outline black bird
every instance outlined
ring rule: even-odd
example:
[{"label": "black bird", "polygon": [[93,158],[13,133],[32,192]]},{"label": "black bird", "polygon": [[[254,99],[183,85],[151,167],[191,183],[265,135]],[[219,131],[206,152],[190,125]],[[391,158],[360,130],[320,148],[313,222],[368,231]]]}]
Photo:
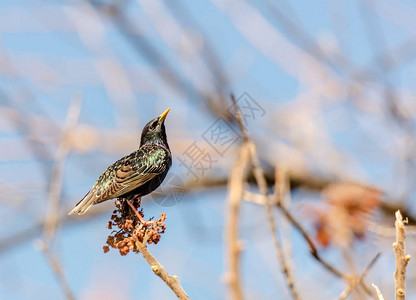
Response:
[{"label": "black bird", "polygon": [[164,113],[147,123],[142,132],[140,146],[138,150],[120,159],[107,168],[100,176],[91,189],[69,214],[83,214],[93,205],[111,199],[116,198],[135,199],[148,194],[155,190],[162,182],[167,174],[172,162],[170,149],[168,145],[164,122],[170,108],[168,108]]}]

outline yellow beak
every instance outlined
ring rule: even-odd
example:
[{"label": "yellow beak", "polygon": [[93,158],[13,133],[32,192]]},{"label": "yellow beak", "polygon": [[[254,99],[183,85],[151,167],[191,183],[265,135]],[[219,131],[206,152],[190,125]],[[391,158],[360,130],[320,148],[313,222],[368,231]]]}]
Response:
[{"label": "yellow beak", "polygon": [[160,115],[159,117],[162,122],[164,121],[167,115],[171,108],[168,108],[165,112]]}]

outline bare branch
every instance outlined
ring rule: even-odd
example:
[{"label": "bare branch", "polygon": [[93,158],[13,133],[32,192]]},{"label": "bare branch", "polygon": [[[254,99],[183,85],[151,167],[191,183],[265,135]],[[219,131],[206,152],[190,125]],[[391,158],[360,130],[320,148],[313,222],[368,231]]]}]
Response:
[{"label": "bare branch", "polygon": [[378,300],[384,300],[384,298],[380,290],[377,285],[376,286],[373,282],[372,285],[374,289],[375,289],[378,297]]},{"label": "bare branch", "polygon": [[[303,227],[291,213],[283,206],[278,206],[281,211],[290,222],[299,232],[305,240],[309,246],[311,255],[330,272],[338,277],[342,278],[346,280],[350,280],[348,276],[344,274],[322,258],[321,257],[315,244],[307,232]],[[244,195],[245,196],[245,200],[253,203],[259,205],[263,205],[267,204],[262,195],[257,195],[246,191]],[[278,205],[277,201],[275,205]],[[263,200],[260,199],[263,198]]]},{"label": "bare branch", "polygon": [[343,300],[347,298],[354,289],[363,282],[364,277],[366,276],[368,272],[374,265],[381,254],[381,252],[380,252],[376,254],[376,255],[370,262],[362,273],[359,277],[353,278],[350,280],[350,284],[347,287],[341,294],[338,299],[339,300]]},{"label": "bare branch", "polygon": [[228,272],[226,276],[227,282],[230,286],[232,294],[234,299],[239,300],[243,298],[239,273],[240,273],[239,257],[242,248],[241,243],[238,239],[238,235],[239,215],[240,205],[244,190],[244,183],[246,182],[248,169],[250,160],[250,146],[247,142],[240,145],[237,160],[231,171],[229,181],[229,187],[227,205],[226,224],[225,229],[226,245],[228,268]]},{"label": "bare branch", "polygon": [[395,282],[395,300],[405,300],[405,285],[406,271],[407,265],[411,257],[405,254],[405,231],[404,222],[401,214],[399,210],[395,213],[396,219],[395,223],[396,231],[396,240],[393,244],[394,251],[396,256],[396,269],[394,274]]},{"label": "bare branch", "polygon": [[61,266],[61,265],[58,260],[54,254],[46,244],[42,241],[40,241],[41,245],[41,247],[40,247],[44,254],[60,285],[63,292],[68,300],[75,300],[75,298],[65,277],[65,275]]},{"label": "bare branch", "polygon": [[238,123],[238,125],[243,136],[244,141],[248,141],[249,139],[248,135],[245,129],[243,124],[241,112],[237,105],[236,100],[234,94],[231,94],[231,98],[234,108],[236,116]]},{"label": "bare branch", "polygon": [[[265,200],[266,204],[269,226],[275,247],[277,256],[282,268],[287,284],[292,295],[295,300],[300,298],[296,290],[295,291],[294,283],[291,271],[287,263],[277,232],[274,218],[272,209],[272,205],[271,200],[269,196],[267,182],[265,178],[264,172],[260,166],[259,163],[256,152],[256,148],[255,145],[249,138],[242,121],[241,111],[238,109],[235,98],[233,94],[231,94],[231,98],[234,106],[241,133],[242,132],[245,143],[249,151],[249,155],[253,169],[253,173],[257,184],[261,193]],[[278,196],[278,201],[281,203],[283,203],[282,199]],[[240,199],[243,194],[240,194]],[[277,196],[282,194],[277,193]],[[276,182],[277,185],[277,179]]]},{"label": "bare branch", "polygon": [[72,101],[69,110],[68,110],[66,122],[59,146],[57,155],[54,166],[53,166],[52,179],[50,186],[49,201],[49,208],[46,216],[44,225],[42,246],[41,248],[50,266],[61,286],[66,298],[70,300],[75,299],[66,279],[62,268],[58,260],[51,249],[51,245],[53,241],[59,218],[59,210],[63,180],[64,168],[67,156],[69,153],[71,146],[70,136],[71,132],[77,123],[81,108],[82,102],[82,98],[78,96],[75,96]]},{"label": "bare branch", "polygon": [[147,241],[149,237],[147,233],[142,243],[139,241],[136,235],[133,235],[135,239],[135,245],[147,262],[151,267],[152,271],[164,281],[171,289],[179,299],[190,299],[182,287],[176,275],[170,276],[166,270],[149,251],[146,246]]},{"label": "bare branch", "polygon": [[67,117],[62,136],[60,142],[56,159],[53,167],[51,185],[50,183],[49,202],[49,208],[45,220],[43,236],[44,242],[49,246],[53,239],[58,220],[62,186],[63,182],[63,176],[65,163],[71,147],[71,132],[76,126],[81,109],[82,103],[82,98],[77,94],[73,99],[67,113]]},{"label": "bare branch", "polygon": [[[292,273],[287,263],[285,256],[283,252],[282,246],[276,231],[276,226],[273,214],[271,200],[268,194],[268,188],[267,183],[265,179],[264,173],[260,166],[257,158],[255,145],[252,143],[250,143],[250,149],[251,159],[253,167],[253,172],[257,182],[259,188],[261,193],[265,199],[267,211],[268,220],[274,244],[275,244],[276,254],[281,265],[283,273],[285,274],[286,282],[292,295],[294,299],[300,299],[300,298],[295,288]],[[279,196],[277,201],[280,205],[284,202]],[[276,184],[278,184],[277,181],[276,179]],[[276,193],[278,195],[281,193]]]}]

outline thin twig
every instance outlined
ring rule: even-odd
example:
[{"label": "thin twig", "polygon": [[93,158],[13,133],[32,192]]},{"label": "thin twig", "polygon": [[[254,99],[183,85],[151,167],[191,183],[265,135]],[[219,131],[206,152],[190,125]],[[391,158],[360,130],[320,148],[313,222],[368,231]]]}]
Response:
[{"label": "thin twig", "polygon": [[71,146],[71,134],[77,123],[82,104],[82,97],[76,95],[72,100],[67,113],[67,116],[63,131],[59,145],[56,159],[53,168],[49,196],[49,206],[44,225],[43,239],[49,248],[49,246],[54,238],[55,230],[58,224],[57,223],[59,214],[59,210],[63,180],[63,176],[66,159],[69,153]]},{"label": "thin twig", "polygon": [[[348,281],[350,277],[344,274],[329,263],[324,260],[320,255],[315,244],[306,231],[302,226],[292,215],[284,206],[279,206],[277,201],[271,203],[278,205],[278,206],[281,211],[290,222],[299,232],[305,240],[309,246],[311,255],[322,265],[329,271],[336,276],[344,279]],[[263,196],[246,191],[245,190],[244,197],[245,200],[258,205],[266,205],[266,202]]]},{"label": "thin twig", "polygon": [[361,283],[368,272],[374,265],[381,254],[381,252],[380,252],[376,254],[376,255],[370,262],[360,276],[356,278],[352,278],[350,281],[350,283],[347,287],[341,294],[338,298],[338,300],[343,300],[347,298],[353,290],[357,288],[357,286]]},{"label": "thin twig", "polygon": [[69,285],[65,277],[65,275],[61,266],[61,265],[58,260],[54,254],[46,244],[41,241],[42,245],[41,247],[44,254],[60,285],[63,292],[68,300],[75,300],[75,298]]},{"label": "thin twig", "polygon": [[[300,299],[300,298],[295,288],[292,273],[287,263],[282,247],[281,243],[277,234],[276,226],[273,214],[271,200],[269,196],[267,183],[265,179],[264,173],[261,167],[260,167],[256,153],[256,149],[254,144],[250,142],[250,148],[251,160],[253,168],[253,173],[256,180],[261,193],[265,199],[267,211],[269,226],[275,246],[276,254],[281,265],[282,270],[285,276],[286,282],[293,297],[293,299]],[[283,202],[280,198],[277,202],[281,203]]]},{"label": "thin twig", "polygon": [[[234,106],[237,119],[239,127],[246,145],[248,146],[249,154],[251,159],[251,163],[253,168],[253,174],[260,191],[265,200],[266,204],[269,226],[275,247],[277,256],[282,268],[282,270],[285,276],[286,282],[292,295],[294,300],[300,299],[300,298],[295,288],[291,270],[290,270],[283,252],[282,246],[277,233],[276,226],[273,214],[271,200],[269,196],[268,187],[264,172],[260,166],[258,160],[256,152],[256,147],[254,143],[250,140],[248,135],[244,127],[242,120],[241,111],[237,106],[235,98],[233,94],[231,94],[231,98]],[[243,194],[243,189],[240,195],[240,200]]]},{"label": "thin twig", "polygon": [[277,204],[281,211],[285,216],[301,234],[310,247],[310,251],[311,255],[329,271],[333,274],[341,278],[348,280],[349,278],[348,276],[344,274],[333,266],[327,262],[323,259],[321,257],[318,252],[317,248],[315,244],[306,231],[302,226],[292,215],[286,208],[285,206],[280,205],[279,201]]},{"label": "thin twig", "polygon": [[396,240],[393,244],[394,251],[396,256],[396,269],[394,274],[395,282],[395,300],[405,300],[405,285],[406,271],[407,265],[411,257],[405,254],[405,231],[404,222],[399,209],[395,214],[396,218],[395,224],[396,230]]},{"label": "thin twig", "polygon": [[226,276],[227,282],[231,289],[233,299],[239,300],[243,299],[243,295],[241,286],[239,258],[242,248],[241,243],[238,239],[238,230],[240,205],[244,190],[244,184],[246,181],[250,158],[250,151],[248,142],[240,145],[237,160],[231,170],[229,181],[230,182],[229,187],[227,205],[226,224],[225,229],[226,245],[228,268],[228,272]]},{"label": "thin twig", "polygon": [[146,261],[151,267],[152,271],[164,281],[171,289],[179,299],[190,299],[182,287],[176,275],[170,276],[166,270],[158,261],[149,251],[146,246],[145,246],[149,237],[147,233],[141,243],[137,238],[136,235],[132,235],[135,237],[135,245],[142,255]]},{"label": "thin twig", "polygon": [[64,293],[67,299],[71,300],[75,298],[66,279],[62,268],[57,258],[51,249],[51,246],[54,239],[56,227],[57,227],[59,218],[59,211],[63,181],[64,166],[71,147],[70,134],[77,124],[82,104],[82,98],[79,96],[75,96],[71,102],[67,115],[66,121],[61,139],[59,144],[57,157],[54,164],[52,174],[49,197],[49,208],[45,220],[43,232],[42,250]]},{"label": "thin twig", "polygon": [[384,300],[384,298],[380,290],[377,285],[376,286],[373,282],[372,285],[374,289],[375,289],[378,297],[378,300]]},{"label": "thin twig", "polygon": [[[271,204],[273,208],[275,202],[280,203],[281,206],[288,207],[291,203],[290,184],[288,175],[288,171],[287,167],[281,164],[275,166],[275,182],[273,194],[271,196]],[[293,257],[292,248],[292,226],[289,220],[282,218],[280,222],[276,221],[281,226],[280,235],[281,243],[283,246],[283,252],[286,257]],[[288,260],[287,263],[289,270],[292,269],[293,264],[293,260]]]},{"label": "thin twig", "polygon": [[277,165],[275,168],[275,184],[274,188],[275,190],[274,192],[275,202],[281,206],[286,206],[285,199],[286,192],[287,188],[286,189],[287,182],[286,177],[287,171],[285,168],[281,168]]},{"label": "thin twig", "polygon": [[249,139],[248,135],[244,127],[241,112],[239,108],[238,108],[234,94],[230,94],[236,116],[238,125],[243,136],[244,141],[248,141]]}]

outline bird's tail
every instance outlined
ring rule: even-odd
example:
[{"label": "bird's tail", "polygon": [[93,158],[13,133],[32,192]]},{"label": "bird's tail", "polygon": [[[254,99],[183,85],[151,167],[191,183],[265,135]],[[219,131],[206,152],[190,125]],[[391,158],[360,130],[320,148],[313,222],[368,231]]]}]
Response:
[{"label": "bird's tail", "polygon": [[72,215],[75,214],[81,215],[85,213],[92,205],[96,203],[97,198],[91,191],[87,193],[82,200],[77,203],[74,209],[69,212],[68,215]]}]

